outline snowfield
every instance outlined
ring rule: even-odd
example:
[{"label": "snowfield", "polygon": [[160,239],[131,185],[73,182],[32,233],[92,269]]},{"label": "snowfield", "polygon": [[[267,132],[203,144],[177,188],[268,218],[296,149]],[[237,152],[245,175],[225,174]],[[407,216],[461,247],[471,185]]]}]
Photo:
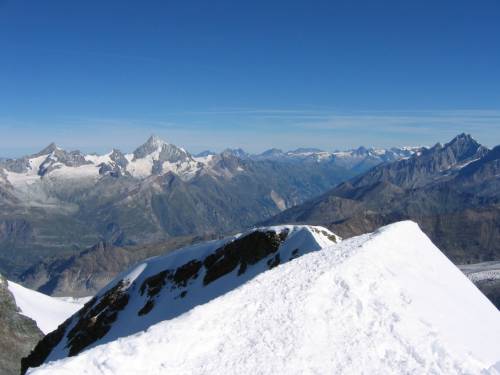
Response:
[{"label": "snowfield", "polygon": [[24,287],[11,281],[8,281],[8,288],[15,298],[16,304],[19,308],[22,314],[34,320],[42,332],[46,334],[54,330],[69,317],[78,311],[84,304],[87,299],[79,299],[65,300],[62,298],[51,297],[33,290]]},{"label": "snowfield", "polygon": [[154,324],[145,331],[94,347],[75,356],[46,364],[28,373],[38,375],[59,374],[259,374],[500,374],[500,314],[488,300],[431,242],[412,221],[389,225],[371,234],[356,237],[305,255],[260,274],[233,290],[172,319]]},{"label": "snowfield", "polygon": [[[45,362],[57,360],[70,356],[75,336],[95,336],[85,329],[76,335],[70,331],[81,326],[88,326],[103,334],[85,344],[79,351],[110,342],[145,330],[156,323],[175,318],[196,306],[210,301],[238,287],[259,274],[271,268],[273,263],[283,263],[309,252],[318,251],[339,241],[340,238],[322,227],[291,225],[259,228],[220,240],[193,245],[162,256],[152,258],[136,265],[119,275],[97,294],[94,300],[79,314],[72,317],[65,326],[63,339],[60,335]],[[244,254],[261,254],[260,258],[243,262],[244,266],[234,264],[229,268],[215,266],[209,269],[202,265],[208,257],[213,257],[216,252],[226,246],[233,246],[232,254],[218,259],[221,265],[228,258],[235,259]],[[182,274],[189,274],[187,266],[191,265],[198,261],[199,269],[184,279],[168,278],[167,273],[178,270]],[[110,300],[123,301],[123,308],[116,309],[118,318],[113,318],[115,307],[108,304]],[[272,243],[276,244],[275,252],[266,253]],[[264,245],[266,234],[272,234],[269,238],[275,239]],[[113,305],[122,305],[121,301]],[[109,293],[115,296],[110,298]]]}]

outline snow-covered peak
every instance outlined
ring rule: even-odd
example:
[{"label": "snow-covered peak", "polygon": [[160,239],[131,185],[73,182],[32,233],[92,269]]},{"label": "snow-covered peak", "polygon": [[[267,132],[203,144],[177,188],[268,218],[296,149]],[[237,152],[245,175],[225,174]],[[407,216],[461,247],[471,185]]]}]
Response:
[{"label": "snow-covered peak", "polygon": [[85,349],[109,342],[121,337],[136,333],[164,320],[172,319],[198,306],[233,290],[259,274],[310,252],[322,249],[340,241],[339,237],[322,227],[292,225],[259,228],[222,240],[205,243],[184,248],[164,256],[153,258],[137,265],[120,275],[106,287],[76,315],[67,321],[61,328],[46,339],[42,346],[50,342],[53,347],[49,351],[47,360],[53,360],[76,354]]},{"label": "snow-covered peak", "polygon": [[180,147],[166,142],[155,136],[151,136],[146,143],[137,148],[133,153],[125,156],[127,160],[127,171],[133,176],[139,178],[145,178],[154,175],[162,175],[171,172],[176,174],[183,179],[187,180],[193,177],[201,169],[203,165],[195,160],[187,151]]},{"label": "snow-covered peak", "polygon": [[[75,357],[50,363],[29,373],[39,375],[81,373],[132,373],[155,374],[160,373],[193,374],[219,373],[230,374],[328,374],[497,374],[500,367],[500,315],[496,309],[456,267],[450,262],[412,222],[402,222],[385,227],[374,233],[353,238],[306,255],[249,279],[246,283],[175,318],[162,321],[145,331],[85,351]],[[123,320],[136,327],[141,318],[126,312],[131,304],[137,307],[145,301],[152,300],[155,307],[141,319],[161,315],[186,301],[194,293],[189,280],[186,287],[172,289],[170,281],[163,283],[161,277],[149,278],[145,284],[140,275],[127,290],[141,289],[144,284],[144,299],[130,298],[116,320]],[[165,293],[179,295],[165,305]],[[142,273],[152,269],[159,270],[153,262]],[[85,339],[75,331],[73,339]],[[205,278],[206,274],[200,274],[198,280]],[[189,255],[180,251],[176,256]]]},{"label": "snow-covered peak", "polygon": [[159,154],[164,146],[169,145],[168,143],[157,136],[153,134],[147,141],[136,149],[133,154],[134,159],[138,159],[146,157],[153,154],[158,158]]}]

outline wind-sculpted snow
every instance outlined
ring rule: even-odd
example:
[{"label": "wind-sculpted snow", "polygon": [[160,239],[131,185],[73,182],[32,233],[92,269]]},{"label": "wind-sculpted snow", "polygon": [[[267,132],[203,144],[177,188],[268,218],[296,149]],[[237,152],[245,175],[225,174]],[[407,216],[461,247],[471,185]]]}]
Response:
[{"label": "wind-sculpted snow", "polygon": [[47,364],[29,372],[37,375],[60,374],[291,374],[498,374],[500,359],[500,316],[494,307],[412,222],[401,222],[383,228],[373,234],[356,237],[307,255],[263,273],[230,292],[174,318],[152,326],[146,331],[99,346],[73,357]]},{"label": "wind-sculpted snow", "polygon": [[161,321],[173,319],[199,305],[210,301],[240,286],[257,275],[309,252],[316,251],[340,241],[338,237],[324,228],[308,226],[279,226],[256,229],[224,240],[214,241],[181,249],[168,255],[150,259],[121,274],[56,331],[46,336],[37,346],[32,354],[24,362],[24,366],[36,366],[45,361],[51,361],[78,354],[82,351],[144,330]]}]

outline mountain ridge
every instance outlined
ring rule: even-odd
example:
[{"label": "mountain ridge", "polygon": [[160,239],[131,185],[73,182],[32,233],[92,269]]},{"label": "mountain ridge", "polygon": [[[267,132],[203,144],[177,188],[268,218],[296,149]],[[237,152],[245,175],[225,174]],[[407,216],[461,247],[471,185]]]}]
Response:
[{"label": "mountain ridge", "polygon": [[55,258],[66,259],[102,241],[115,242],[118,247],[157,243],[181,236],[201,236],[233,233],[326,191],[340,182],[377,163],[385,163],[384,158],[371,155],[357,156],[348,163],[350,156],[340,156],[313,150],[299,150],[282,158],[257,158],[238,150],[200,156],[194,156],[182,148],[153,136],[131,153],[124,153],[115,149],[103,155],[85,154],[79,151],[65,151],[53,143],[37,154],[17,159],[1,160],[0,166],[0,271],[15,280],[38,262]]},{"label": "mountain ridge", "polygon": [[[324,225],[346,237],[350,237],[392,222],[405,219],[411,219],[417,221],[423,229],[455,263],[478,262],[500,258],[500,235],[498,225],[500,218],[498,180],[500,168],[498,147],[488,150],[475,141],[470,135],[461,134],[443,146],[439,144],[409,158],[378,166],[360,175],[340,184],[322,195],[279,214],[264,223],[283,222],[294,222]],[[480,178],[475,178],[474,172],[485,171]]]}]

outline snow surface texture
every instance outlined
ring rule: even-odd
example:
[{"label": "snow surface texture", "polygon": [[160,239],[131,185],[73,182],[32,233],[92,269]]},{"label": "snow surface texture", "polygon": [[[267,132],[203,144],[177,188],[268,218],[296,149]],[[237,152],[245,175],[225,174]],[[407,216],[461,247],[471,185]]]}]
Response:
[{"label": "snow surface texture", "polygon": [[356,237],[319,251],[310,253],[259,275],[240,287],[208,303],[196,307],[177,318],[154,325],[146,331],[99,346],[73,357],[47,364],[29,373],[39,375],[56,374],[278,374],[497,374],[500,369],[500,313],[476,288],[431,242],[413,222],[401,222],[383,228],[373,234]]},{"label": "snow surface texture", "polygon": [[11,281],[8,281],[8,287],[10,291],[14,296],[17,305],[20,309],[22,314],[34,320],[42,332],[46,334],[54,330],[69,317],[79,310],[83,305],[84,301],[73,300],[72,302],[66,301],[60,298],[51,297],[33,290],[24,287]]},{"label": "snow surface texture", "polygon": [[[129,297],[125,308],[119,312],[118,319],[112,323],[111,329],[100,339],[92,343],[91,347],[106,343],[144,330],[157,323],[168,319],[172,319],[188,311],[194,307],[216,298],[223,294],[236,288],[269,268],[269,262],[279,253],[282,263],[306,253],[319,250],[341,240],[340,238],[322,227],[294,225],[259,228],[218,241],[212,241],[183,248],[164,256],[154,257],[135,266],[119,275],[96,295],[96,299],[93,306],[97,306],[109,290],[121,283],[121,291],[128,293]],[[206,286],[204,282],[205,268],[201,269],[199,276],[188,281],[185,287],[173,287],[169,284],[163,285],[160,293],[151,298],[143,291],[141,287],[147,279],[153,277],[166,270],[173,270],[193,260],[198,260],[202,261],[224,245],[244,238],[251,233],[270,231],[277,233],[287,233],[286,239],[280,244],[276,253],[271,253],[256,263],[248,265],[245,272],[241,274],[237,268],[211,282]],[[67,336],[52,350],[47,361],[51,361],[67,357],[69,352]],[[154,308],[146,314],[142,315],[138,313],[145,305],[148,300],[154,300]],[[79,322],[80,317],[76,315],[67,329],[66,334]]]}]

